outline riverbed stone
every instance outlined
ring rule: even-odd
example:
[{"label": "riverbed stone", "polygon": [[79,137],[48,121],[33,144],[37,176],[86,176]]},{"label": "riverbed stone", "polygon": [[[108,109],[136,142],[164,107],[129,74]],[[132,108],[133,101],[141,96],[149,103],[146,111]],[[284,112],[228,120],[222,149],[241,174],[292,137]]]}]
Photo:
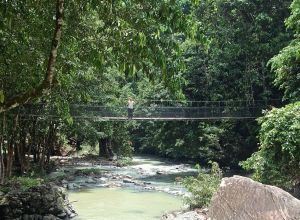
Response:
[{"label": "riverbed stone", "polygon": [[93,184],[97,183],[97,179],[96,181],[95,179],[90,177],[91,178],[88,178],[85,182],[89,184]]},{"label": "riverbed stone", "polygon": [[53,215],[46,215],[48,216],[44,216],[43,219],[44,220],[57,220],[57,218]]},{"label": "riverbed stone", "polygon": [[[18,219],[25,220],[38,220],[36,219],[45,220],[68,219],[76,214],[68,200],[65,191],[61,188],[53,184],[46,184],[39,186],[31,187],[31,188],[23,192],[12,191],[6,194],[5,195],[0,204],[0,219],[14,220]],[[63,213],[65,214],[62,216],[57,216]]]},{"label": "riverbed stone", "polygon": [[135,181],[131,179],[127,178],[123,179],[123,182],[126,183],[135,183]]},{"label": "riverbed stone", "polygon": [[151,186],[148,186],[144,187],[144,190],[155,190],[155,187]]},{"label": "riverbed stone", "polygon": [[102,184],[107,183],[108,179],[109,178],[102,177],[98,179],[98,182]]},{"label": "riverbed stone", "polygon": [[68,184],[68,181],[64,179],[60,182],[63,184]]},{"label": "riverbed stone", "polygon": [[168,214],[163,215],[161,219],[164,220],[205,220],[207,219],[205,215],[200,214],[195,211],[188,211],[186,212],[175,212]]},{"label": "riverbed stone", "polygon": [[262,184],[249,178],[238,176],[234,176],[229,178],[223,178],[220,187],[213,197],[209,209],[209,220],[296,220],[300,219],[300,201],[288,193],[278,187]]},{"label": "riverbed stone", "polygon": [[108,182],[108,187],[111,188],[117,188],[122,187],[122,184],[117,182],[110,182],[109,184]]},{"label": "riverbed stone", "polygon": [[81,188],[80,185],[79,185],[75,183],[70,183],[67,185],[67,189],[72,190]]}]

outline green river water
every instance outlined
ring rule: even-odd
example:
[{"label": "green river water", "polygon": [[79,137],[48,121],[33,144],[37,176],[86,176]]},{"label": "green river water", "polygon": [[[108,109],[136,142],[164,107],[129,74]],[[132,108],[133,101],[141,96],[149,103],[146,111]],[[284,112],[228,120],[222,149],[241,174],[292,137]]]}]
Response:
[{"label": "green river water", "polygon": [[[151,183],[150,186],[156,186],[159,190],[146,191],[141,188],[137,188],[129,184],[128,187],[109,188],[105,187],[92,187],[75,191],[69,191],[69,199],[78,214],[73,220],[154,220],[160,219],[164,213],[172,211],[183,209],[183,201],[182,197],[169,194],[165,192],[171,190],[179,191],[183,190],[178,185],[174,184],[176,176],[182,176],[191,175],[191,168],[166,162],[158,158],[152,158],[139,156],[133,159],[134,164],[130,166],[122,168],[110,167],[101,167],[105,169],[109,169],[109,172],[113,174],[123,174],[130,175],[137,179],[143,180]],[[162,171],[165,175],[157,175],[158,170]]]},{"label": "green river water", "polygon": [[88,189],[77,192],[69,193],[69,201],[75,201],[73,205],[79,216],[73,219],[76,220],[149,220],[160,219],[165,212],[175,210],[179,210],[182,206],[182,199],[162,192],[141,192],[129,189],[115,188],[95,188],[93,189]]}]

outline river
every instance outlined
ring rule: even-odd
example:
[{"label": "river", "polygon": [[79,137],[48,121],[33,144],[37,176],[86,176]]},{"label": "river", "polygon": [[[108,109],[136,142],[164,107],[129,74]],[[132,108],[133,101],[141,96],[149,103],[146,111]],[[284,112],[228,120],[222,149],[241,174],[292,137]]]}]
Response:
[{"label": "river", "polygon": [[75,220],[154,220],[160,219],[163,214],[175,210],[179,210],[183,208],[183,200],[182,196],[186,194],[185,188],[175,183],[175,178],[181,178],[181,177],[194,174],[195,170],[188,165],[171,163],[158,158],[154,158],[139,156],[133,157],[133,165],[121,168],[112,166],[102,166],[101,169],[108,170],[112,180],[119,175],[127,176],[135,180],[146,184],[138,184],[134,181],[120,179],[113,181],[114,185],[120,187],[107,187],[107,184],[99,184],[92,187],[84,188],[74,191],[69,191],[69,198],[78,214]]}]

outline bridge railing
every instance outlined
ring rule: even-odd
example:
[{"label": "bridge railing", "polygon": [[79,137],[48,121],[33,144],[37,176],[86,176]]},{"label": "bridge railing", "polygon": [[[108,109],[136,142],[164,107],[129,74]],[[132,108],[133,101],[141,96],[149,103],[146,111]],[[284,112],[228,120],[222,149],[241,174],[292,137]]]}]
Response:
[{"label": "bridge railing", "polygon": [[[221,102],[209,101],[185,102],[169,102],[167,105],[165,101],[161,101],[144,103],[136,103],[134,111],[134,118],[143,118],[148,119],[152,118],[169,119],[194,119],[227,118],[255,118],[262,115],[262,110],[271,108],[272,105],[265,101],[255,101],[251,102],[241,101],[225,101]],[[127,106],[107,106],[91,104],[86,105],[78,104],[73,104],[69,106],[69,114],[75,118],[86,118],[95,119],[104,118],[127,119]],[[59,114],[53,106],[45,104],[33,104],[31,105],[26,105],[16,110],[24,116],[38,117],[42,116],[55,118],[59,117]]]}]

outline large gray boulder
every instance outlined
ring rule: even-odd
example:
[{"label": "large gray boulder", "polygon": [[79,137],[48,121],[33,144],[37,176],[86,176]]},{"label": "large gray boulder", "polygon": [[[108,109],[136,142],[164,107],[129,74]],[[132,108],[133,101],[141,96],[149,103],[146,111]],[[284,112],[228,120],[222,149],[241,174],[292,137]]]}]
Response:
[{"label": "large gray boulder", "polygon": [[223,178],[220,187],[213,197],[209,209],[209,220],[300,220],[300,201],[288,193],[278,187],[261,184],[249,178],[238,176],[234,176],[230,178]]}]

